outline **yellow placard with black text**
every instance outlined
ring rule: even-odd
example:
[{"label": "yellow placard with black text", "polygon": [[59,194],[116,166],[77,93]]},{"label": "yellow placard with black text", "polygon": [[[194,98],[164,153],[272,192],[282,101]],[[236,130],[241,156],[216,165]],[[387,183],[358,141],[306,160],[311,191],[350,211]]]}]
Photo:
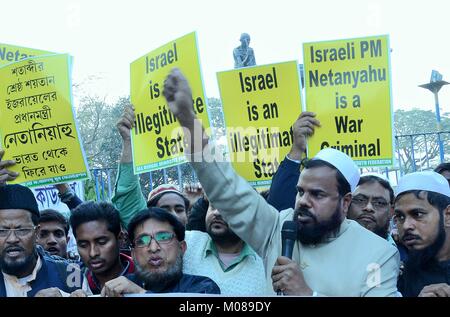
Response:
[{"label": "yellow placard with black text", "polygon": [[210,128],[207,110],[207,101],[204,92],[198,53],[196,33],[193,32],[168,43],[154,50],[131,63],[130,69],[131,81],[131,101],[135,108],[136,125],[131,134],[132,138],[134,173],[137,174],[181,164],[185,162],[184,150],[187,145],[184,135],[179,124],[169,108],[163,95],[163,82],[173,67],[178,67],[187,79],[192,91],[194,110],[206,129]]},{"label": "yellow placard with black text", "polygon": [[383,35],[360,38],[310,43],[303,43],[303,49],[305,76],[305,100],[306,110],[315,112],[321,124],[321,128],[316,128],[314,135],[308,141],[308,156],[313,157],[321,149],[331,147],[339,150],[349,155],[359,167],[384,166],[391,166],[393,162],[393,132],[389,36]]},{"label": "yellow placard with black text", "polygon": [[15,62],[31,57],[37,56],[54,54],[54,53],[47,51],[36,49],[28,48],[0,43],[0,66],[2,66],[10,63]]},{"label": "yellow placard with black text", "polygon": [[300,81],[297,61],[288,62],[237,69],[217,73],[227,133],[229,157],[237,173],[247,180],[252,186],[261,187],[269,185],[274,174],[290,149],[293,141],[292,125],[301,113]]},{"label": "yellow placard with black text", "polygon": [[54,54],[28,58],[20,61],[8,64],[0,68],[0,117],[2,121],[0,128],[1,147],[5,150],[4,160],[15,160],[16,164],[9,169],[20,173],[17,179],[10,183],[20,183],[26,186],[34,186],[66,182],[85,179],[89,177],[87,164],[80,140],[72,104],[70,71],[71,67],[71,57],[66,54]]}]

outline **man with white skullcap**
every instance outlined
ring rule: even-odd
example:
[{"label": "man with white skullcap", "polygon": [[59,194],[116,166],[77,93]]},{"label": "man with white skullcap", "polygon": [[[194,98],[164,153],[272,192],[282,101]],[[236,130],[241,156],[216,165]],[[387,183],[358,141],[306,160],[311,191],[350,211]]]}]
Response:
[{"label": "man with white skullcap", "polygon": [[[353,221],[344,219],[351,201],[352,193],[360,178],[358,169],[350,157],[334,149],[323,149],[311,160],[306,163],[298,181],[297,188],[298,192],[295,209],[290,208],[280,212],[266,202],[245,180],[236,173],[229,162],[219,162],[211,158],[211,153],[215,153],[214,145],[208,143],[203,127],[193,110],[191,90],[185,78],[178,69],[173,69],[164,83],[164,94],[171,110],[187,133],[189,159],[211,203],[218,209],[232,230],[264,259],[268,287],[287,295],[314,296],[395,296],[399,262],[398,250],[385,240],[368,231]],[[294,237],[292,259],[280,256],[282,249],[282,228],[285,221],[293,221],[298,232]]]},{"label": "man with white skullcap", "polygon": [[397,187],[394,212],[394,220],[396,221],[401,241],[408,250],[408,257],[404,271],[399,280],[398,287],[403,296],[412,297],[418,296],[435,297],[450,297],[450,189],[446,179],[441,175],[432,171],[410,173],[401,178]]}]

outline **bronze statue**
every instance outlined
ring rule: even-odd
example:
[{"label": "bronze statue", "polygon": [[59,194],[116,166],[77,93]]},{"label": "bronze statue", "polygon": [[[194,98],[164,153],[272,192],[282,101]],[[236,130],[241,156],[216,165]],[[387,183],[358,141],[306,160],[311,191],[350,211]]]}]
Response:
[{"label": "bronze statue", "polygon": [[235,68],[239,68],[243,67],[252,66],[256,65],[254,53],[253,49],[249,47],[250,40],[250,36],[246,33],[242,33],[241,38],[240,36],[241,45],[237,47],[233,50],[233,54],[235,63]]}]

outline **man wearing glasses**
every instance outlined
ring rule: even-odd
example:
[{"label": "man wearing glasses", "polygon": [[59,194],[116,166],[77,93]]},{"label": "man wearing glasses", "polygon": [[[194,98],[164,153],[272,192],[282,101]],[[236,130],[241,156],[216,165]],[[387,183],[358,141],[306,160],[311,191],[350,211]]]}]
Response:
[{"label": "man wearing glasses", "polygon": [[132,243],[132,254],[135,265],[135,273],[117,278],[106,283],[101,293],[104,296],[112,297],[135,293],[193,293],[220,294],[220,289],[214,281],[207,277],[183,274],[183,255],[186,250],[185,229],[182,223],[174,216],[163,209],[154,207],[140,211],[132,218],[128,227],[129,236]]},{"label": "man wearing glasses", "polygon": [[39,212],[37,203],[31,190],[21,185],[1,185],[0,191],[0,297],[27,297],[44,294],[56,296],[61,296],[60,290],[66,293],[72,292],[86,285],[78,266],[69,264],[63,261],[58,261],[50,257],[41,247],[36,245],[36,240],[39,218]]},{"label": "man wearing glasses", "polygon": [[395,245],[395,243],[390,235],[390,218],[393,213],[394,192],[388,181],[381,175],[373,174],[363,174],[353,194],[352,201],[348,213],[347,218],[356,221],[362,226]]},{"label": "man wearing glasses", "polygon": [[[352,159],[342,152],[332,149],[323,149],[305,165],[297,184],[297,197],[294,209],[287,209],[280,212],[269,204],[242,178],[237,175],[230,163],[214,160],[215,149],[214,144],[210,144],[201,122],[196,116],[193,110],[191,92],[188,82],[178,69],[173,69],[165,81],[163,93],[172,112],[188,136],[187,152],[191,153],[188,158],[211,203],[220,210],[231,229],[263,258],[266,271],[266,278],[273,290],[288,295],[311,296],[396,296],[396,285],[399,261],[398,251],[390,244],[359,226],[354,222],[345,219],[352,196],[360,177],[359,171]],[[292,258],[281,256],[283,247],[281,231],[285,221],[294,221],[297,229]],[[311,135],[316,122],[309,122],[305,129],[307,135]]]}]

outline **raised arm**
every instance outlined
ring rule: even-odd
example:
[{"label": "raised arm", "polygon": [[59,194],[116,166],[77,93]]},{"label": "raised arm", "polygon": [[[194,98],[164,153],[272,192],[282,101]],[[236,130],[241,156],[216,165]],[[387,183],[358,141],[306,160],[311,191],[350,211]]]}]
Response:
[{"label": "raised arm", "polygon": [[191,91],[187,81],[178,69],[173,69],[165,81],[164,94],[171,110],[177,118],[184,131],[188,147],[186,152],[191,153],[188,158],[198,177],[210,202],[219,210],[234,232],[263,257],[266,253],[274,236],[278,237],[279,213],[271,206],[241,177],[236,174],[229,162],[219,162],[221,155],[214,159],[213,154],[216,148],[208,145],[208,138],[205,133],[202,124],[195,115],[193,108]]},{"label": "raised arm", "polygon": [[290,152],[280,165],[276,173],[273,177],[268,199],[269,204],[270,204],[280,211],[289,208],[294,208],[297,191],[296,186],[300,173],[300,161],[306,157],[306,141],[314,132],[315,127],[320,127],[320,122],[315,117],[315,113],[309,112],[302,112],[293,125],[293,143]]},{"label": "raised arm", "polygon": [[122,138],[122,151],[114,190],[114,194],[111,201],[119,211],[122,223],[126,227],[133,216],[141,210],[146,208],[146,201],[142,193],[139,181],[139,176],[133,173],[132,153],[131,142],[131,128],[134,127],[135,123],[134,107],[130,105],[125,107],[124,111],[116,126]]}]

